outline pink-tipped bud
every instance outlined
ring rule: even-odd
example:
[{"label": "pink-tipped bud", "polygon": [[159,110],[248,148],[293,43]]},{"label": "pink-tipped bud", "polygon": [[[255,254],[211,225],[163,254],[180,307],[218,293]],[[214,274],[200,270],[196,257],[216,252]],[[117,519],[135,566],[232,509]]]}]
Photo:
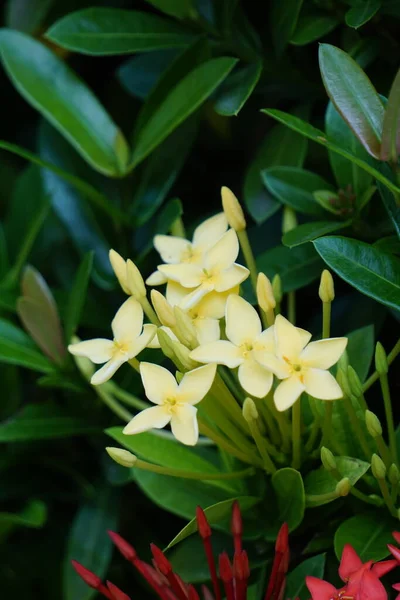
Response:
[{"label": "pink-tipped bud", "polygon": [[389,550],[394,557],[399,563],[400,561],[400,549],[396,547],[391,544],[388,544],[387,546]]},{"label": "pink-tipped bud", "polygon": [[107,581],[107,586],[112,596],[113,600],[131,600],[131,598],[126,594],[119,589],[119,588],[109,581]]},{"label": "pink-tipped bud", "polygon": [[233,570],[235,578],[242,580],[246,580],[250,577],[250,572],[248,559],[247,552],[243,550],[239,553],[235,553],[234,557],[233,566]]},{"label": "pink-tipped bud", "polygon": [[196,509],[196,517],[198,529],[199,534],[203,540],[211,537],[212,532],[206,516],[202,508],[198,506]]},{"label": "pink-tipped bud", "polygon": [[288,536],[289,532],[288,525],[287,523],[284,523],[281,527],[278,533],[278,535],[276,541],[275,548],[276,552],[283,553],[288,549],[288,543],[289,545]]},{"label": "pink-tipped bud", "polygon": [[100,578],[92,572],[86,568],[78,562],[74,560],[71,561],[73,567],[77,573],[86,584],[90,587],[97,590],[102,586],[102,582]]},{"label": "pink-tipped bud", "polygon": [[231,532],[232,530],[233,535],[237,535],[242,536],[243,532],[243,525],[241,513],[239,503],[235,500],[232,507]]},{"label": "pink-tipped bud", "polygon": [[138,559],[136,552],[132,546],[127,542],[118,534],[108,530],[108,534],[115,545],[120,552],[128,561],[133,561]]},{"label": "pink-tipped bud", "polygon": [[219,555],[219,571],[220,577],[223,583],[230,583],[233,579],[233,573],[232,566],[230,562],[229,558],[226,552],[224,552]]},{"label": "pink-tipped bud", "polygon": [[172,567],[169,561],[161,550],[156,545],[152,543],[150,546],[151,550],[154,560],[155,565],[161,573],[165,576],[172,572]]},{"label": "pink-tipped bud", "polygon": [[392,532],[392,535],[398,544],[400,544],[400,532],[394,531],[396,532]]},{"label": "pink-tipped bud", "polygon": [[201,587],[203,598],[205,600],[215,600],[215,599],[213,595],[210,591],[206,585],[202,585]]}]

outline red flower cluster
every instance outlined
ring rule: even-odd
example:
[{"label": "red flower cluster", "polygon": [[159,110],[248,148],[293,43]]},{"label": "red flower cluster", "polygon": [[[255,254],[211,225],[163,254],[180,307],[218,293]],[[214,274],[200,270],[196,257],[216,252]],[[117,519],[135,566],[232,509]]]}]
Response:
[{"label": "red flower cluster", "polygon": [[[212,532],[204,511],[198,506],[196,514],[198,531],[202,540],[208,564],[213,591],[202,585],[201,597],[194,586],[186,583],[173,571],[172,566],[162,551],[152,543],[151,548],[153,557],[152,564],[148,564],[141,560],[132,546],[125,541],[118,533],[109,532],[110,537],[122,555],[132,564],[148,583],[161,600],[201,600],[222,600],[222,588],[226,600],[246,600],[248,582],[250,575],[249,563],[246,551],[242,549],[242,520],[239,506],[236,501],[233,505],[231,527],[234,545],[234,555],[232,563],[225,551],[219,555],[218,568],[213,553],[211,540]],[[264,600],[283,600],[289,560],[288,528],[285,523],[279,531],[275,547],[275,555],[271,573]],[[109,581],[105,584],[94,574],[76,561],[72,561],[76,571],[85,582],[109,600],[130,600],[130,597]]]}]

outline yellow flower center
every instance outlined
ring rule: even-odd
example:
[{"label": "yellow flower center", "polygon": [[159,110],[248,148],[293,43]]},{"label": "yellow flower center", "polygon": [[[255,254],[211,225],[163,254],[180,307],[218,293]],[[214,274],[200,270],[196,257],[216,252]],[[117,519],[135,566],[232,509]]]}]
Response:
[{"label": "yellow flower center", "polygon": [[205,269],[203,269],[203,273],[201,276],[201,284],[211,285],[215,285],[218,273],[213,270],[209,271]]},{"label": "yellow flower center", "polygon": [[298,363],[293,363],[285,356],[283,356],[283,358],[290,368],[291,370],[291,374],[294,374],[293,373],[298,375],[301,381],[303,381],[304,374],[305,370],[303,365]]},{"label": "yellow flower center", "polygon": [[252,341],[249,340],[244,342],[240,345],[240,348],[243,358],[248,358],[252,350],[255,349],[255,348]]},{"label": "yellow flower center", "polygon": [[176,397],[169,397],[165,399],[164,404],[170,414],[174,413],[175,409],[178,404],[178,399],[177,401]]},{"label": "yellow flower center", "polygon": [[181,257],[181,262],[184,263],[194,263],[199,262],[202,256],[202,253],[198,250],[197,250],[190,244],[188,244],[185,250],[182,252]]},{"label": "yellow flower center", "polygon": [[123,355],[128,353],[129,349],[129,344],[126,342],[120,342],[116,340],[114,340],[114,355],[122,354]]}]

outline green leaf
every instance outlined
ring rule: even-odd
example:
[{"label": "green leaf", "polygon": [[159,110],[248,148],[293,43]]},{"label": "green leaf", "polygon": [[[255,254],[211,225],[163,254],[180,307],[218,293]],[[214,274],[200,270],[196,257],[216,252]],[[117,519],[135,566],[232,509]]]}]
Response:
[{"label": "green leaf", "polygon": [[278,55],[282,54],[285,47],[291,38],[296,28],[299,15],[303,2],[303,0],[288,0],[284,3],[279,0],[272,0],[270,12],[270,24],[272,39],[275,48]]},{"label": "green leaf", "polygon": [[354,369],[363,383],[366,379],[374,356],[375,348],[374,329],[373,325],[369,325],[351,332],[347,335],[348,339],[348,344],[346,349],[349,359],[349,363]]},{"label": "green leaf", "polygon": [[0,318],[0,362],[20,366],[44,373],[52,373],[54,368],[50,361],[38,351],[30,338],[20,329],[14,325]]},{"label": "green leaf", "polygon": [[180,49],[170,49],[168,50],[162,50],[149,53],[137,54],[130,58],[124,61],[116,71],[116,77],[126,92],[132,96],[141,100],[145,100],[149,95],[158,81],[165,71],[181,51]]},{"label": "green leaf", "polygon": [[378,189],[380,196],[388,214],[388,215],[392,222],[397,235],[400,239],[400,207],[397,202],[397,197],[389,190],[378,181]]},{"label": "green leaf", "polygon": [[320,554],[307,559],[300,564],[292,571],[287,575],[287,586],[285,590],[285,596],[292,598],[297,598],[300,600],[308,600],[310,594],[306,585],[306,576],[312,576],[321,579],[323,578],[326,556],[325,554]]},{"label": "green leaf", "polygon": [[260,62],[235,69],[225,80],[217,90],[214,101],[214,108],[217,113],[223,116],[237,116],[242,108],[253,92],[260,78],[262,71],[262,63]]},{"label": "green leaf", "polygon": [[348,26],[356,29],[360,27],[372,19],[377,12],[381,6],[381,0],[357,0],[354,4],[346,13],[345,17],[345,21]]},{"label": "green leaf", "polygon": [[328,44],[321,44],[319,50],[320,70],[327,93],[343,118],[358,138],[369,154],[376,158],[380,156],[381,137],[384,114],[383,104],[371,82],[361,68],[350,56],[340,49]]},{"label": "green leaf", "polygon": [[93,499],[82,506],[76,514],[70,531],[63,568],[63,600],[89,600],[97,594],[96,590],[87,586],[74,570],[71,564],[71,560],[76,560],[101,578],[106,574],[112,555],[112,543],[107,531],[116,529],[118,521],[118,497],[115,489],[103,487],[97,489]]},{"label": "green leaf", "polygon": [[400,152],[400,69],[395,78],[391,88],[384,116],[383,125],[380,159],[384,161],[391,161],[395,164],[397,164],[397,159]]},{"label": "green leaf", "polygon": [[139,11],[110,8],[95,7],[81,10],[67,14],[54,24],[46,33],[46,37],[59,46],[80,53],[99,56],[150,51],[166,48],[187,46],[193,38],[192,34],[173,21],[165,19],[157,15]]},{"label": "green leaf", "polygon": [[374,246],[378,248],[382,251],[391,254],[400,254],[400,240],[398,236],[394,235],[392,236],[388,236],[381,239],[374,243]]},{"label": "green leaf", "polygon": [[314,241],[313,243],[322,258],[339,276],[361,292],[390,307],[400,309],[400,260],[382,252],[378,249],[363,242],[341,237],[329,236]]},{"label": "green leaf", "polygon": [[319,14],[313,14],[300,17],[295,31],[290,41],[291,44],[301,46],[306,45],[328,34],[339,25],[339,20],[335,17],[325,13],[321,13]]},{"label": "green leaf", "polygon": [[43,527],[47,519],[47,506],[40,500],[30,500],[28,504],[18,513],[0,512],[0,540],[4,541],[5,536],[9,534],[15,527],[39,528]]},{"label": "green leaf", "polygon": [[106,175],[120,175],[125,172],[128,155],[128,147],[122,134],[94,95],[63,61],[41,43],[19,32],[3,29],[0,33],[0,50],[5,69],[22,96],[52,124],[77,150],[93,168]]},{"label": "green leaf", "polygon": [[166,14],[180,19],[193,17],[196,13],[193,4],[193,0],[145,0],[150,4],[157,8]]},{"label": "green leaf", "polygon": [[[324,505],[335,500],[337,498],[326,499],[318,497],[327,494],[332,494],[335,492],[337,481],[324,467],[308,472],[304,480],[304,486],[305,490],[307,507],[315,507]],[[338,470],[341,475],[349,479],[352,486],[369,470],[370,464],[355,458],[344,456],[337,456],[336,461]]]},{"label": "green leaf", "polygon": [[68,298],[67,309],[65,317],[65,339],[67,343],[69,343],[77,328],[85,301],[93,264],[93,252],[88,252],[84,258],[78,270]]},{"label": "green leaf", "polygon": [[271,279],[276,273],[280,274],[282,281],[283,292],[294,291],[307,285],[319,277],[323,267],[323,263],[311,245],[305,245],[290,249],[284,246],[278,246],[267,251],[258,256],[256,260],[259,271],[263,272]]},{"label": "green leaf", "polygon": [[300,245],[338,230],[343,229],[350,225],[351,221],[317,221],[303,224],[288,232],[282,237],[282,243],[290,248]]},{"label": "green leaf", "polygon": [[284,468],[275,472],[271,479],[272,486],[275,493],[278,512],[274,517],[274,522],[271,529],[267,532],[269,537],[274,532],[277,534],[281,525],[286,522],[290,531],[295,530],[301,523],[304,517],[305,505],[305,495],[303,481],[301,475],[297,470],[290,468]]},{"label": "green leaf", "polygon": [[38,31],[52,6],[55,0],[12,0],[7,3],[6,16],[6,26],[12,29],[32,34]]},{"label": "green leaf", "polygon": [[132,157],[132,167],[136,166],[145,158],[181,123],[191,115],[209,96],[231,71],[238,60],[226,57],[220,57],[208,61],[197,67],[181,80],[165,99],[139,132]]},{"label": "green leaf", "polygon": [[268,190],[282,203],[290,206],[296,211],[314,216],[320,216],[326,213],[315,200],[312,193],[320,189],[328,189],[332,187],[319,176],[309,171],[294,167],[276,166],[262,171],[262,178]]},{"label": "green leaf", "polygon": [[43,404],[28,405],[12,418],[0,424],[0,443],[17,442],[24,442],[33,440],[52,439],[69,437],[79,435],[86,435],[90,433],[95,433],[99,431],[96,427],[81,419],[70,416],[65,416],[51,405]]},{"label": "green leaf", "polygon": [[150,231],[146,231],[150,228],[146,228],[145,238],[146,240],[144,247],[140,247],[140,254],[137,260],[138,263],[142,262],[149,252],[153,251],[153,239],[155,234],[168,234],[173,224],[183,213],[182,202],[177,198],[173,198],[166,203],[154,220],[153,226]]},{"label": "green leaf", "polygon": [[338,559],[340,559],[345,544],[350,544],[358,554],[363,563],[371,560],[375,562],[385,558],[390,554],[386,544],[394,542],[391,533],[396,530],[397,525],[397,521],[390,518],[384,513],[378,511],[373,515],[358,515],[344,521],[339,527],[336,532],[334,540],[335,553]]},{"label": "green leaf", "polygon": [[[208,520],[211,525],[218,523],[221,521],[228,521],[228,528],[229,526],[229,521],[232,511],[232,505],[235,500],[239,503],[242,514],[247,510],[252,507],[260,501],[260,498],[248,496],[238,496],[240,497],[228,499],[206,508],[204,510]],[[197,522],[196,518],[193,518],[173,539],[166,548],[170,549],[177,544],[197,531]]]}]

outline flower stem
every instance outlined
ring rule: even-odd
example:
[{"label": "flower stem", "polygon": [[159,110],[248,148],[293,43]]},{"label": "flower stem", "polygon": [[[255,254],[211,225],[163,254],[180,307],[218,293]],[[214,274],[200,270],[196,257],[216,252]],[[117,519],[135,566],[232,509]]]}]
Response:
[{"label": "flower stem", "polygon": [[385,412],[387,424],[389,442],[389,446],[391,454],[392,462],[398,465],[396,438],[393,416],[390,391],[387,373],[381,373],[380,377],[380,381],[382,393],[384,401]]},{"label": "flower stem", "polygon": [[323,316],[322,333],[322,337],[325,339],[330,337],[331,319],[331,302],[323,302],[322,304]]},{"label": "flower stem", "polygon": [[250,272],[250,278],[255,292],[256,292],[257,282],[257,278],[258,272],[254,256],[249,240],[246,229],[243,229],[237,233],[243,255],[247,266]]},{"label": "flower stem", "polygon": [[258,456],[254,462],[253,457],[248,455],[237,448],[228,440],[206,424],[201,418],[198,418],[199,428],[201,434],[204,435],[214,442],[217,446],[234,456],[243,462],[260,467],[262,464]]},{"label": "flower stem", "polygon": [[332,427],[333,405],[333,401],[325,401],[325,410],[323,428],[323,445],[326,445],[328,447],[331,440],[332,434]]},{"label": "flower stem", "polygon": [[260,432],[258,422],[257,424],[257,419],[250,419],[248,422],[250,431],[252,435],[257,447],[264,464],[264,467],[267,473],[276,473],[276,468],[271,458],[270,457],[263,439]]},{"label": "flower stem", "polygon": [[128,364],[135,370],[140,374],[140,363],[136,357],[134,357],[128,361]]},{"label": "flower stem", "polygon": [[267,397],[256,402],[257,409],[258,409],[266,425],[267,430],[273,444],[279,445],[281,440],[281,436],[279,430],[269,409],[267,402]]},{"label": "flower stem", "polygon": [[188,471],[160,466],[137,459],[133,467],[152,472],[165,475],[187,479],[202,480],[226,480],[242,478],[254,475],[255,469],[251,467],[243,470],[229,473],[197,473],[192,471]]},{"label": "flower stem", "polygon": [[380,479],[377,479],[382,495],[389,510],[393,517],[397,519],[398,517],[397,511],[393,501],[389,492],[389,490],[385,479],[378,478]]},{"label": "flower stem", "polygon": [[96,393],[107,406],[118,416],[123,420],[127,422],[131,421],[134,415],[120,405],[118,401],[113,398],[112,395],[105,390],[99,385],[96,389]]},{"label": "flower stem", "polygon": [[[389,365],[393,362],[400,352],[400,339],[399,339],[387,357],[387,361]],[[363,390],[364,394],[379,378],[379,375],[377,371],[375,371],[366,381],[363,386]]]},{"label": "flower stem", "polygon": [[301,397],[295,402],[292,408],[292,446],[293,456],[292,465],[294,469],[299,469],[301,462]]},{"label": "flower stem", "polygon": [[312,424],[310,435],[305,446],[305,448],[306,454],[310,454],[312,452],[320,430],[320,420],[315,418]]},{"label": "flower stem", "polygon": [[150,322],[157,326],[161,326],[161,323],[158,318],[153,308],[147,298],[147,297],[143,296],[145,297],[140,298],[140,303],[142,307],[144,312],[148,318]]},{"label": "flower stem", "polygon": [[296,319],[296,300],[295,293],[296,292],[292,291],[288,293],[287,299],[288,305],[287,304],[288,313],[288,319],[294,326]]},{"label": "flower stem", "polygon": [[384,462],[387,469],[389,469],[389,468],[393,461],[393,459],[389,450],[382,436],[378,436],[374,438],[374,439],[380,456]]},{"label": "flower stem", "polygon": [[141,400],[135,396],[124,390],[119,387],[115,382],[109,381],[104,385],[107,385],[110,392],[112,394],[119,400],[130,406],[131,406],[139,410],[143,410],[149,407],[151,405],[146,402]]},{"label": "flower stem", "polygon": [[371,455],[371,451],[368,445],[368,443],[361,426],[361,424],[351,400],[346,394],[343,400],[353,431],[357,438],[364,453],[367,460],[370,460]]}]

